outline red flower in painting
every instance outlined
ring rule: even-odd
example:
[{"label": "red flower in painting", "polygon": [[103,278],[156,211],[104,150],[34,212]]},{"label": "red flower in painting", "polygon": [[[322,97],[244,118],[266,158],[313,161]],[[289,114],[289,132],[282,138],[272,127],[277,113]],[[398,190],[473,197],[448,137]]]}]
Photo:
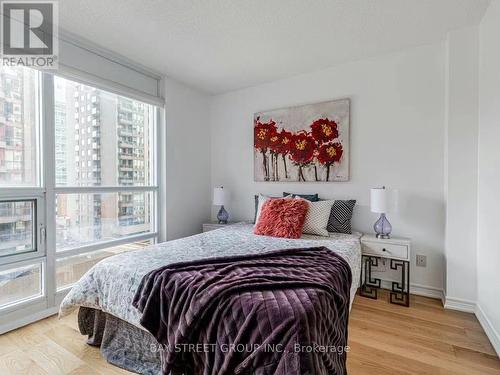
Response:
[{"label": "red flower in painting", "polygon": [[276,124],[272,119],[267,123],[260,122],[260,118],[258,116],[254,122],[254,144],[255,148],[260,149],[258,150],[265,151],[270,145],[270,139],[271,135],[277,132]]},{"label": "red flower in painting", "polygon": [[318,150],[317,158],[320,163],[326,165],[332,164],[335,162],[339,162],[343,152],[343,149],[341,144],[337,142],[331,143],[326,143],[320,146]]},{"label": "red flower in painting", "polygon": [[322,143],[332,141],[338,137],[338,126],[336,122],[327,118],[323,118],[314,121],[310,126],[312,135],[318,143]]},{"label": "red flower in painting", "polygon": [[281,134],[275,129],[274,129],[270,131],[269,136],[269,149],[274,153],[279,153],[280,148],[281,144]]},{"label": "red flower in painting", "polygon": [[271,135],[271,141],[274,145],[270,148],[275,154],[275,167],[278,171],[278,155],[281,155],[285,174],[285,178],[288,178],[287,157],[287,155],[290,151],[290,147],[292,144],[292,140],[293,136],[291,132],[289,132],[283,129],[278,133]]},{"label": "red flower in painting", "polygon": [[[254,121],[254,147],[259,150],[262,154],[262,163],[265,181],[269,181],[270,177],[269,165],[268,161],[269,161],[268,157],[266,154],[268,149],[271,145],[271,137],[277,133],[276,123],[271,119],[268,123],[264,123],[260,121],[260,117],[256,117]],[[275,174],[275,178],[278,176]]]},{"label": "red flower in painting", "polygon": [[292,159],[295,163],[303,165],[311,162],[314,156],[315,146],[315,142],[312,136],[308,132],[302,131],[293,135],[290,147],[290,154]]},{"label": "red flower in painting", "polygon": [[293,136],[291,132],[289,132],[284,129],[283,129],[278,133],[276,134],[278,138],[278,142],[274,144],[273,148],[274,147],[273,151],[280,154],[285,155],[289,153],[292,139]]},{"label": "red flower in painting", "polygon": [[339,162],[342,156],[343,150],[341,143],[335,142],[331,142],[323,144],[319,148],[316,157],[319,162],[325,166],[326,170],[326,181],[329,181],[330,177],[330,168],[335,162]]}]

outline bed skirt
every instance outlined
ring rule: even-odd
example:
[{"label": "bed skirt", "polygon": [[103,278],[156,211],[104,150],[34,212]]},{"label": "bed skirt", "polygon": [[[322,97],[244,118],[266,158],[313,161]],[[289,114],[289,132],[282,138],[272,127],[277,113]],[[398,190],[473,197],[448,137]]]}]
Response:
[{"label": "bed skirt", "polygon": [[88,337],[87,344],[99,347],[104,358],[110,363],[126,370],[141,374],[154,375],[161,374],[161,363],[160,352],[153,349],[158,347],[157,341],[150,333],[143,330],[110,314],[105,313],[99,310],[80,306],[78,314],[78,323],[80,332]]}]

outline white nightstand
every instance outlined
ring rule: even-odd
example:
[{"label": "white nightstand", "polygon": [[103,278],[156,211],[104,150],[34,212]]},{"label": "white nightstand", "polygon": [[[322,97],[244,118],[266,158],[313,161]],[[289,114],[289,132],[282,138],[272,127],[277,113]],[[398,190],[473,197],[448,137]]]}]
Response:
[{"label": "white nightstand", "polygon": [[210,223],[203,223],[202,228],[204,233],[205,232],[206,232],[224,227],[225,227],[232,224],[230,221],[228,224],[220,224],[217,222],[212,222]]},{"label": "white nightstand", "polygon": [[401,282],[392,282],[392,286],[390,296],[390,303],[409,306],[410,265],[411,254],[410,256],[411,241],[407,238],[400,238],[380,239],[373,235],[363,235],[361,239],[362,255],[362,264],[360,286],[360,296],[377,299],[377,291],[381,285],[381,279],[372,277],[372,267],[377,267],[380,259],[383,258],[390,260],[390,269],[395,270],[401,270]]}]

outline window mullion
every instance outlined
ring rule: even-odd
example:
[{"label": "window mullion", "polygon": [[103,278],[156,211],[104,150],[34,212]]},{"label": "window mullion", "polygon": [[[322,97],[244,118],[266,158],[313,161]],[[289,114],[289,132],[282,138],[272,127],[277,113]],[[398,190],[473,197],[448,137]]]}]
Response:
[{"label": "window mullion", "polygon": [[70,194],[103,193],[108,193],[131,192],[154,192],[158,190],[158,186],[83,186],[79,187],[73,186],[69,186],[67,187],[55,187],[56,194]]},{"label": "window mullion", "polygon": [[157,232],[147,232],[149,233],[139,234],[133,235],[117,239],[100,242],[83,246],[76,248],[61,251],[55,254],[57,258],[65,258],[76,255],[79,255],[95,251],[117,246],[148,240],[154,240],[157,236]]},{"label": "window mullion", "polygon": [[167,193],[166,188],[166,147],[159,147],[159,145],[165,145],[167,136],[165,122],[165,109],[156,108],[155,121],[156,127],[155,131],[156,141],[154,142],[156,149],[155,155],[156,157],[155,182],[159,189],[155,197],[155,209],[156,213],[155,216],[156,220],[155,227],[159,234],[158,241],[163,242],[167,240],[166,211],[167,213],[166,198]]},{"label": "window mullion", "polygon": [[45,290],[48,301],[48,308],[55,305],[56,284],[55,273],[56,230],[55,195],[55,134],[54,75],[43,72],[42,77],[42,135],[41,139],[43,154],[43,162],[45,166],[52,166],[43,168],[43,180],[45,184],[46,194],[46,206],[45,215],[46,219],[45,238],[46,250],[47,258],[45,271]]},{"label": "window mullion", "polygon": [[0,190],[0,199],[22,199],[39,198],[43,198],[45,193],[45,188],[27,188],[21,187],[9,188],[5,188],[1,187]]}]

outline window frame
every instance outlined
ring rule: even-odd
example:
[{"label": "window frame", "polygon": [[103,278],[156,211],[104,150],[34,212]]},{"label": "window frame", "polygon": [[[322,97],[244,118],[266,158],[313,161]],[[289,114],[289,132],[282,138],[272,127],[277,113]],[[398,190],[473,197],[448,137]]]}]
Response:
[{"label": "window frame", "polygon": [[0,256],[0,266],[20,262],[31,259],[41,258],[46,256],[46,242],[45,191],[43,171],[47,168],[44,168],[44,149],[42,135],[43,133],[42,128],[44,125],[44,74],[38,71],[36,74],[35,111],[36,125],[34,130],[35,132],[36,151],[34,154],[36,158],[35,163],[36,177],[35,175],[34,185],[23,185],[19,187],[10,185],[0,186],[0,201],[10,201],[35,200],[35,211],[33,227],[33,233],[35,237],[36,250],[32,251],[9,255]]},{"label": "window frame", "polygon": [[[57,266],[56,261],[59,259],[105,249],[111,247],[150,239],[154,243],[158,242],[160,236],[159,231],[158,208],[159,200],[158,196],[160,191],[158,184],[158,176],[160,172],[159,151],[158,142],[160,133],[159,129],[160,115],[160,108],[152,103],[154,110],[152,124],[153,128],[149,134],[152,147],[152,157],[150,171],[152,176],[151,185],[137,186],[55,186],[55,168],[45,168],[45,177],[47,192],[47,207],[54,207],[47,211],[48,222],[47,243],[52,253],[48,260],[49,275],[47,275],[49,288],[54,295],[66,294],[73,285],[67,285],[58,289],[56,284]],[[110,193],[120,193],[122,192],[143,192],[152,194],[151,211],[151,232],[132,235],[117,239],[102,241],[95,243],[65,250],[57,251],[56,238],[56,194],[87,194]],[[52,102],[46,118],[46,130],[45,134],[49,134],[50,143],[45,154],[45,160],[51,162],[55,167],[55,101],[54,82],[55,76],[92,87],[96,86],[74,78],[54,73],[44,84],[44,96],[48,97]],[[98,89],[109,92],[115,95],[127,98],[126,96],[113,93],[104,89],[97,87]],[[137,101],[141,101],[134,98],[128,98]],[[144,101],[142,103],[150,104]]]},{"label": "window frame", "polygon": [[[36,141],[38,149],[36,153],[37,161],[36,186],[0,186],[0,200],[34,200],[36,213],[33,225],[37,245],[36,250],[12,255],[0,256],[0,270],[12,269],[28,265],[41,264],[41,295],[19,300],[0,308],[0,333],[17,324],[10,321],[15,320],[23,321],[33,316],[46,316],[56,312],[59,304],[73,285],[67,285],[57,290],[56,285],[56,260],[124,244],[147,240],[155,243],[166,240],[164,211],[159,209],[164,202],[165,186],[159,182],[164,183],[165,151],[157,145],[166,138],[164,107],[150,101],[147,97],[143,99],[111,91],[104,86],[79,79],[73,75],[57,74],[57,76],[121,96],[152,105],[154,109],[153,128],[150,133],[152,149],[151,172],[151,185],[139,186],[90,186],[86,187],[56,186],[55,165],[56,156],[55,143],[55,109],[54,74],[46,71],[38,72],[37,101],[37,111]],[[151,193],[151,232],[128,236],[114,240],[104,241],[87,246],[56,252],[56,203],[55,199],[57,194],[100,193],[119,193],[126,191]]]},{"label": "window frame", "polygon": [[9,254],[0,256],[0,266],[8,265],[26,260],[35,259],[45,257],[46,252],[45,239],[46,235],[45,226],[45,205],[43,193],[36,194],[35,190],[30,195],[10,195],[5,192],[0,192],[0,202],[22,202],[29,201],[34,202],[34,210],[32,228],[34,240],[33,241],[35,248],[30,251],[21,252],[17,254]]},{"label": "window frame", "polygon": [[44,127],[45,121],[44,115],[46,103],[44,97],[44,73],[37,72],[36,80],[35,105],[35,112],[36,124],[35,128],[36,142],[35,162],[36,174],[34,185],[25,185],[18,187],[10,185],[0,186],[0,201],[35,201],[35,207],[34,222],[32,223],[35,240],[36,250],[21,253],[8,255],[0,257],[0,271],[41,263],[41,295],[28,298],[24,298],[1,307],[0,308],[1,317],[6,314],[12,313],[15,317],[18,311],[24,309],[30,309],[30,306],[39,304],[46,305],[48,292],[46,282],[47,269],[46,214],[46,191],[44,175],[44,152],[44,140],[42,128]]},{"label": "window frame", "polygon": [[44,73],[37,71],[36,78],[35,107],[35,117],[37,122],[35,130],[36,151],[34,154],[36,158],[35,165],[36,176],[33,185],[20,185],[22,186],[8,185],[0,186],[0,198],[14,196],[21,194],[29,195],[31,193],[37,194],[40,190],[44,191],[44,180],[43,176],[44,166],[43,164],[44,156],[42,133],[43,134],[42,128],[44,124]]},{"label": "window frame", "polygon": [[38,257],[36,258],[24,259],[13,264],[9,263],[0,265],[0,272],[12,269],[21,268],[27,266],[36,265],[40,265],[40,286],[41,294],[29,297],[23,298],[8,304],[0,306],[0,314],[6,314],[10,312],[13,312],[25,306],[42,302],[46,302],[47,297],[46,280],[45,275],[47,274],[46,257]]}]

